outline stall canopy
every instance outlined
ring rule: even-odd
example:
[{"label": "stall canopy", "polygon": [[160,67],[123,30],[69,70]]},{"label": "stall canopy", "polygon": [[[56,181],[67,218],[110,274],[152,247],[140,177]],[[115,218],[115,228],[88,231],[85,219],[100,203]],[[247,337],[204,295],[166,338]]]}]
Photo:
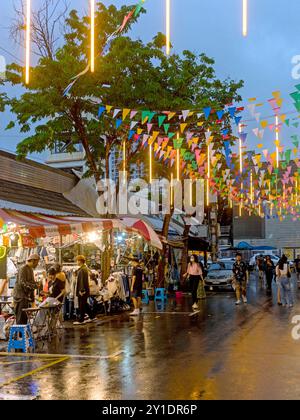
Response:
[{"label": "stall canopy", "polygon": [[11,222],[27,228],[31,236],[35,238],[51,237],[63,235],[87,233],[96,230],[108,230],[115,229],[124,230],[130,233],[134,232],[139,234],[155,248],[162,249],[162,244],[158,236],[152,228],[147,223],[142,220],[134,218],[114,219],[100,219],[92,218],[70,217],[58,217],[46,215],[27,213],[15,211],[9,211],[0,209],[0,224]]}]

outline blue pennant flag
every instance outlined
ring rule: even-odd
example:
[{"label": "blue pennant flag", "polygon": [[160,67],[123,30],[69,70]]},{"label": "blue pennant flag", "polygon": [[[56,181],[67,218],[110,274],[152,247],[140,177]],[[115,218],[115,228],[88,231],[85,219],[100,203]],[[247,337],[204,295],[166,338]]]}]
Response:
[{"label": "blue pennant flag", "polygon": [[221,111],[217,111],[218,120],[221,120],[223,118],[224,112],[223,110],[219,110]]},{"label": "blue pennant flag", "polygon": [[122,123],[122,119],[117,119],[116,122],[116,128],[118,129],[120,127]]},{"label": "blue pennant flag", "polygon": [[211,107],[207,107],[203,109],[204,115],[205,113],[205,118],[208,119],[211,113],[212,108]]},{"label": "blue pennant flag", "polygon": [[136,131],[133,130],[129,131],[128,141],[129,140],[133,137],[133,135],[136,133],[134,132]]},{"label": "blue pennant flag", "polygon": [[241,115],[240,117],[235,117],[235,121],[236,125],[239,125],[242,119]]},{"label": "blue pennant flag", "polygon": [[234,118],[235,117],[236,109],[238,108],[234,107],[230,107],[228,110],[231,117]]},{"label": "blue pennant flag", "polygon": [[98,117],[100,118],[103,113],[105,112],[106,108],[105,106],[100,106],[98,112]]}]

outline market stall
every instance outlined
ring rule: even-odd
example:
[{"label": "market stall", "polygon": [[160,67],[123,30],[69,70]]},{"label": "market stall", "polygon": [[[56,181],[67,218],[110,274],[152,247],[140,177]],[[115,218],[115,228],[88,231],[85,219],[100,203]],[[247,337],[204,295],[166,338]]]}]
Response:
[{"label": "market stall", "polygon": [[[93,269],[100,283],[98,296],[94,303],[103,306],[103,312],[107,313],[122,309],[128,309],[130,265],[131,258],[143,258],[146,254],[151,256],[155,251],[162,249],[161,241],[153,229],[145,222],[139,219],[132,218],[116,219],[103,219],[72,217],[58,217],[14,211],[7,211],[0,208],[0,249],[4,250],[7,261],[15,266],[15,271],[10,277],[3,266],[1,277],[9,277],[8,282],[13,290],[16,271],[34,252],[41,256],[40,264],[35,272],[36,281],[40,283],[42,291],[46,281],[46,270],[58,261],[62,266],[67,277],[66,294],[64,312],[67,319],[71,319],[76,309],[75,297],[76,283],[76,256],[80,254],[86,254],[89,268]],[[111,259],[110,263],[111,271],[110,277],[101,283],[101,256],[107,246],[111,251]],[[109,242],[105,243],[103,239],[105,232],[109,232]],[[38,291],[36,298],[38,304],[43,300]]]}]

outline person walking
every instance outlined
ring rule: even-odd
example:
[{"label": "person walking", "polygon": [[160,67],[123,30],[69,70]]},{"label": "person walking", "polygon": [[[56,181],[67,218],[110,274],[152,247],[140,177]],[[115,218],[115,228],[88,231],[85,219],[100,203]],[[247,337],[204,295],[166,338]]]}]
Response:
[{"label": "person walking", "polygon": [[131,296],[133,301],[134,307],[134,311],[129,315],[133,316],[137,316],[140,314],[142,306],[142,299],[143,281],[143,277],[144,271],[142,265],[142,261],[137,260],[133,262],[133,267],[134,265],[131,287]]},{"label": "person walking", "polygon": [[[72,324],[77,325],[81,325],[92,321],[91,317],[90,319],[91,312],[90,308],[88,304],[88,299],[90,295],[89,282],[89,272],[86,263],[86,258],[82,255],[80,255],[76,258],[79,268],[77,275],[76,296],[78,297],[79,313],[79,319]],[[86,312],[89,316],[89,318],[85,320],[85,316]]]},{"label": "person walking", "polygon": [[265,265],[265,263],[263,255],[259,255],[257,259],[257,264],[259,275],[259,280],[261,283],[261,287],[265,286],[264,285],[264,275],[265,269],[264,271]]},{"label": "person walking", "polygon": [[297,255],[297,257],[294,262],[295,266],[296,274],[297,274],[297,278],[298,288],[300,288],[300,255]]},{"label": "person walking", "polygon": [[235,284],[236,297],[237,297],[236,305],[240,305],[241,303],[241,296],[244,303],[247,303],[247,285],[248,275],[247,264],[242,260],[242,256],[239,252],[236,256],[236,261],[233,266],[233,272]]},{"label": "person walking", "polygon": [[270,256],[268,256],[266,257],[265,268],[265,272],[267,284],[267,292],[271,292],[272,288],[272,283],[274,276],[275,267],[273,262]]},{"label": "person walking", "polygon": [[283,255],[278,264],[276,268],[276,272],[281,292],[281,301],[283,306],[287,306],[292,307],[293,305],[293,300],[291,282],[291,273],[287,257]]},{"label": "person walking", "polygon": [[14,304],[14,310],[16,318],[16,325],[26,325],[28,321],[27,313],[22,310],[27,309],[31,307],[34,302],[34,291],[38,288],[38,284],[35,282],[34,275],[34,269],[38,266],[40,259],[39,254],[32,254],[28,259],[26,264],[21,268],[17,275],[17,279],[13,294]]},{"label": "person walking", "polygon": [[190,259],[188,266],[187,271],[184,275],[184,278],[189,278],[190,283],[190,287],[192,294],[192,299],[193,303],[192,308],[194,309],[198,309],[198,290],[199,282],[202,281],[203,283],[203,273],[200,265],[197,260],[197,258],[194,254]]}]

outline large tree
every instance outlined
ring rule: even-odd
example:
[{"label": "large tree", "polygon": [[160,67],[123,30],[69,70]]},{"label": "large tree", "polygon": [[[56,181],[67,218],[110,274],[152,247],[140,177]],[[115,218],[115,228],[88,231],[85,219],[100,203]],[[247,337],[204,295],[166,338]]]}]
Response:
[{"label": "large tree", "polygon": [[[72,9],[64,23],[64,36],[59,42],[56,38],[46,37],[45,46],[41,45],[45,37],[41,36],[44,21],[40,14],[35,20],[34,37],[39,55],[35,66],[31,68],[31,83],[25,87],[22,67],[14,63],[8,67],[8,78],[12,85],[21,87],[25,90],[23,94],[10,100],[10,109],[17,119],[9,124],[9,129],[17,122],[22,133],[28,133],[28,137],[19,144],[17,150],[20,156],[53,148],[59,142],[66,150],[72,152],[78,143],[82,144],[86,154],[88,173],[98,182],[102,175],[102,159],[106,161],[106,176],[109,171],[109,157],[112,147],[119,147],[128,134],[126,129],[116,130],[115,120],[107,118],[98,119],[98,104],[108,104],[120,108],[163,110],[197,109],[207,106],[211,106],[216,109],[224,109],[226,104],[240,100],[238,90],[242,85],[241,81],[236,82],[230,79],[222,81],[217,78],[214,69],[214,60],[209,58],[205,54],[197,55],[189,51],[169,56],[164,54],[165,36],[159,32],[148,44],[132,38],[124,33],[112,42],[109,52],[104,56],[97,56],[95,73],[88,72],[77,82],[67,97],[63,96],[64,89],[69,83],[71,78],[82,71],[88,63],[90,54],[90,20],[88,16],[80,17],[76,11]],[[96,17],[97,51],[102,51],[109,35],[118,28],[124,17],[132,8],[124,6],[119,9],[112,5],[107,7],[99,1],[97,5]],[[127,142],[127,164],[131,162],[137,152],[142,153],[141,149],[132,146],[132,142]],[[166,217],[163,234],[167,237],[170,217]],[[137,18],[134,18],[126,29],[128,31]],[[212,127],[219,132],[221,127],[216,124]],[[205,126],[199,131],[202,135]],[[48,4],[53,0],[44,0]]]}]

